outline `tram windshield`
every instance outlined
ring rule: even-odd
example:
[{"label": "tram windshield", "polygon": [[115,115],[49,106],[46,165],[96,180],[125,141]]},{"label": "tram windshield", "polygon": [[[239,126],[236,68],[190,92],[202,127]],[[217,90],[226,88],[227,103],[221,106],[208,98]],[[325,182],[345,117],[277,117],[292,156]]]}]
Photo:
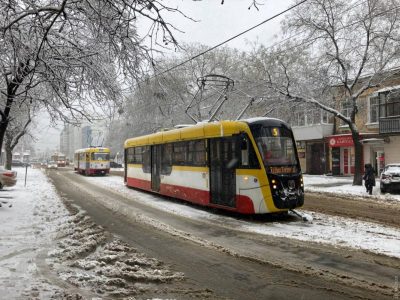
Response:
[{"label": "tram windshield", "polygon": [[96,153],[92,153],[92,158],[90,159],[95,160],[102,161],[106,161],[110,159],[110,157],[109,153],[104,153],[94,152]]},{"label": "tram windshield", "polygon": [[269,167],[274,166],[297,166],[298,162],[296,156],[294,141],[290,130],[286,128],[282,127],[266,127],[262,127],[254,128],[253,133],[254,137],[263,160],[264,165]]}]

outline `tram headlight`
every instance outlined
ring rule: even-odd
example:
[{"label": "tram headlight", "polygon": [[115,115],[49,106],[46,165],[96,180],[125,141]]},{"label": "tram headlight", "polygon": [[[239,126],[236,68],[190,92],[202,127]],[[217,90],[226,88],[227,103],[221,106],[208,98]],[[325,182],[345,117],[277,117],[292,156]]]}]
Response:
[{"label": "tram headlight", "polygon": [[274,184],[273,187],[273,189],[277,189],[277,185]]}]

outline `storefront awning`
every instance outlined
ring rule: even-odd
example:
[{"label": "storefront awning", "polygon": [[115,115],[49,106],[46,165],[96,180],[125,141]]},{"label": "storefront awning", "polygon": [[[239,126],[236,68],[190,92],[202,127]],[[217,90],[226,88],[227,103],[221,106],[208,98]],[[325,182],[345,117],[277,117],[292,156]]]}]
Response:
[{"label": "storefront awning", "polygon": [[382,144],[386,141],[384,139],[380,138],[368,138],[361,140],[361,143],[366,144]]}]

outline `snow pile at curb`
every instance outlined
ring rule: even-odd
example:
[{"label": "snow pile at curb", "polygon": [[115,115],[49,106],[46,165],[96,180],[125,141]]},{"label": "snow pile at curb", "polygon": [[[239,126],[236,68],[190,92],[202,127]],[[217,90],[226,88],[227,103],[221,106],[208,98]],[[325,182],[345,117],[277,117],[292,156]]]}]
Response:
[{"label": "snow pile at curb", "polygon": [[147,257],[125,243],[112,237],[100,226],[93,223],[90,218],[82,213],[78,213],[69,220],[60,230],[58,248],[49,253],[51,263],[58,271],[59,276],[64,280],[74,286],[82,288],[90,288],[92,292],[107,297],[125,297],[139,295],[148,291],[156,292],[158,283],[167,283],[176,280],[181,280],[185,277],[182,273],[170,271],[168,267],[156,259]]}]

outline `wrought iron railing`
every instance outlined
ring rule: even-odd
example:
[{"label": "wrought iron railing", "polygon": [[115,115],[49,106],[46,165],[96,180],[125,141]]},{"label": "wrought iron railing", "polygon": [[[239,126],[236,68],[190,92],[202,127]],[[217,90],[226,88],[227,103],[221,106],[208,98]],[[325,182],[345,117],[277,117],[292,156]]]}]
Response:
[{"label": "wrought iron railing", "polygon": [[381,118],[379,120],[379,132],[380,134],[395,133],[400,133],[400,116],[395,116],[397,117],[393,117]]}]

